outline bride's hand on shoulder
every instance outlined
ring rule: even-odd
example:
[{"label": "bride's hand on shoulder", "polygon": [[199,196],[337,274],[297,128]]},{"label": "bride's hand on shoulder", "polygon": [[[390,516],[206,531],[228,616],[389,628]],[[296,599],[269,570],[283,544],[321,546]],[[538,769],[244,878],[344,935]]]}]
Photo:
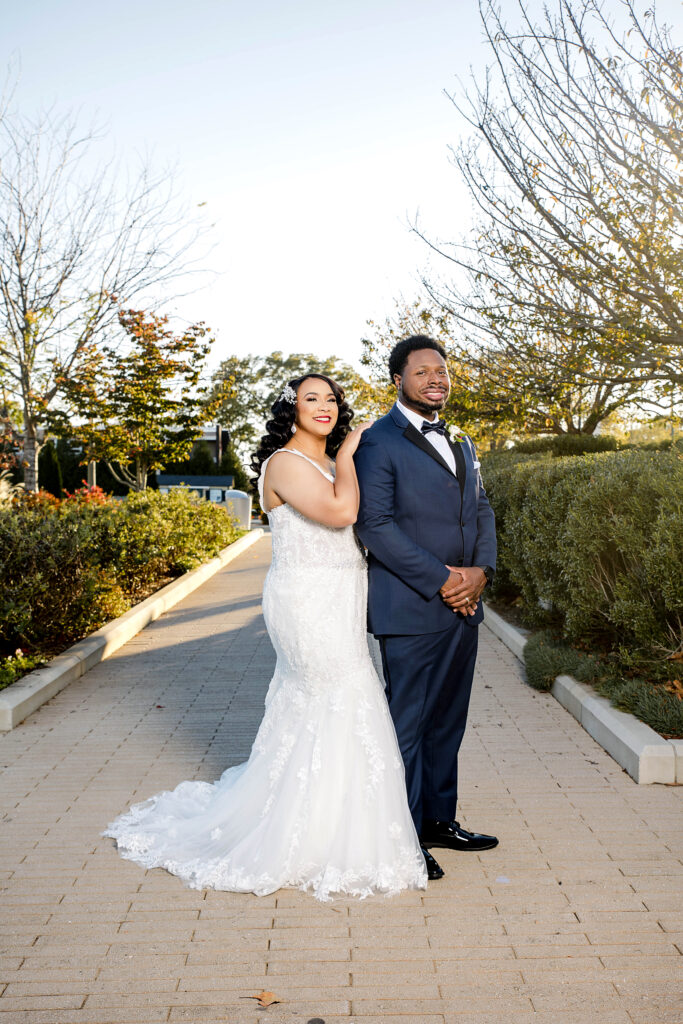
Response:
[{"label": "bride's hand on shoulder", "polygon": [[367,429],[373,425],[374,420],[369,420],[360,423],[353,428],[346,436],[337,453],[337,460],[342,453],[348,456],[352,456],[357,449],[362,435]]}]

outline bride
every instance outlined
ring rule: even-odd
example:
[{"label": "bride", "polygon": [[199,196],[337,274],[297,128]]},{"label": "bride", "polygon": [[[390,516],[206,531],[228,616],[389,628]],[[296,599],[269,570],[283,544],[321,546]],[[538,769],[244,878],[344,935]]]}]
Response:
[{"label": "bride", "polygon": [[359,499],[353,456],[366,423],[350,431],[351,412],[338,385],[327,376],[312,374],[290,381],[272,408],[272,416],[252,464],[257,473],[261,506],[268,513],[273,543],[272,563],[264,585],[263,613],[277,659],[262,720],[247,763],[227,769],[217,782],[187,781],[130,809],[110,825],[104,834],[115,839],[120,853],[147,868],[163,867],[193,887],[267,894],[287,885],[299,887],[326,901],[333,894],[367,895],[426,887],[427,871],[407,803],[403,766],[383,689],[369,657],[366,639],[366,567],[353,531]]}]

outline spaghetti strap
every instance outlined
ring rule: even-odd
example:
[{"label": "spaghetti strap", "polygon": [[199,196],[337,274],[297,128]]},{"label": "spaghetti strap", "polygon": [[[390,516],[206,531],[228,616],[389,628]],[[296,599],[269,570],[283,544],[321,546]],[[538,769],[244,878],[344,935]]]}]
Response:
[{"label": "spaghetti strap", "polygon": [[313,460],[300,451],[283,447],[276,452],[275,452],[268,458],[272,458],[272,456],[281,452],[293,454],[303,458],[317,469],[318,469],[321,474],[332,481],[334,480],[333,474],[329,473],[324,470]]}]

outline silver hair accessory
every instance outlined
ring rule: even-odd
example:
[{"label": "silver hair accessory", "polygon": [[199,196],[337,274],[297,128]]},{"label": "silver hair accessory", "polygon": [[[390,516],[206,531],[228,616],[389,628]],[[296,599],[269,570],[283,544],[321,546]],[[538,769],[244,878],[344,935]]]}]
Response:
[{"label": "silver hair accessory", "polygon": [[284,400],[293,405],[296,401],[296,392],[288,383],[284,388],[281,396],[281,400]]}]

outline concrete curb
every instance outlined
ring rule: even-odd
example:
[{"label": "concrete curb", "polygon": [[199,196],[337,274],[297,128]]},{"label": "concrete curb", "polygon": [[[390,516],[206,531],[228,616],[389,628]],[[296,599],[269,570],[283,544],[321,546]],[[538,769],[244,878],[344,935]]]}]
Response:
[{"label": "concrete curb", "polygon": [[53,659],[46,667],[34,671],[0,691],[0,731],[8,731],[25,720],[27,716],[73,681],[84,674],[95,665],[107,658],[150,623],[191,593],[221,569],[249,548],[264,535],[264,530],[257,528],[226,547],[212,560],[181,576],[123,614]]},{"label": "concrete curb", "polygon": [[[666,740],[632,715],[614,708],[607,699],[598,695],[590,688],[581,684],[570,676],[562,675],[555,679],[551,693],[620,766],[639,784],[662,783],[666,784],[683,783],[683,740]],[[484,605],[484,624],[522,661],[527,638],[523,631],[511,625],[492,609]]]}]

